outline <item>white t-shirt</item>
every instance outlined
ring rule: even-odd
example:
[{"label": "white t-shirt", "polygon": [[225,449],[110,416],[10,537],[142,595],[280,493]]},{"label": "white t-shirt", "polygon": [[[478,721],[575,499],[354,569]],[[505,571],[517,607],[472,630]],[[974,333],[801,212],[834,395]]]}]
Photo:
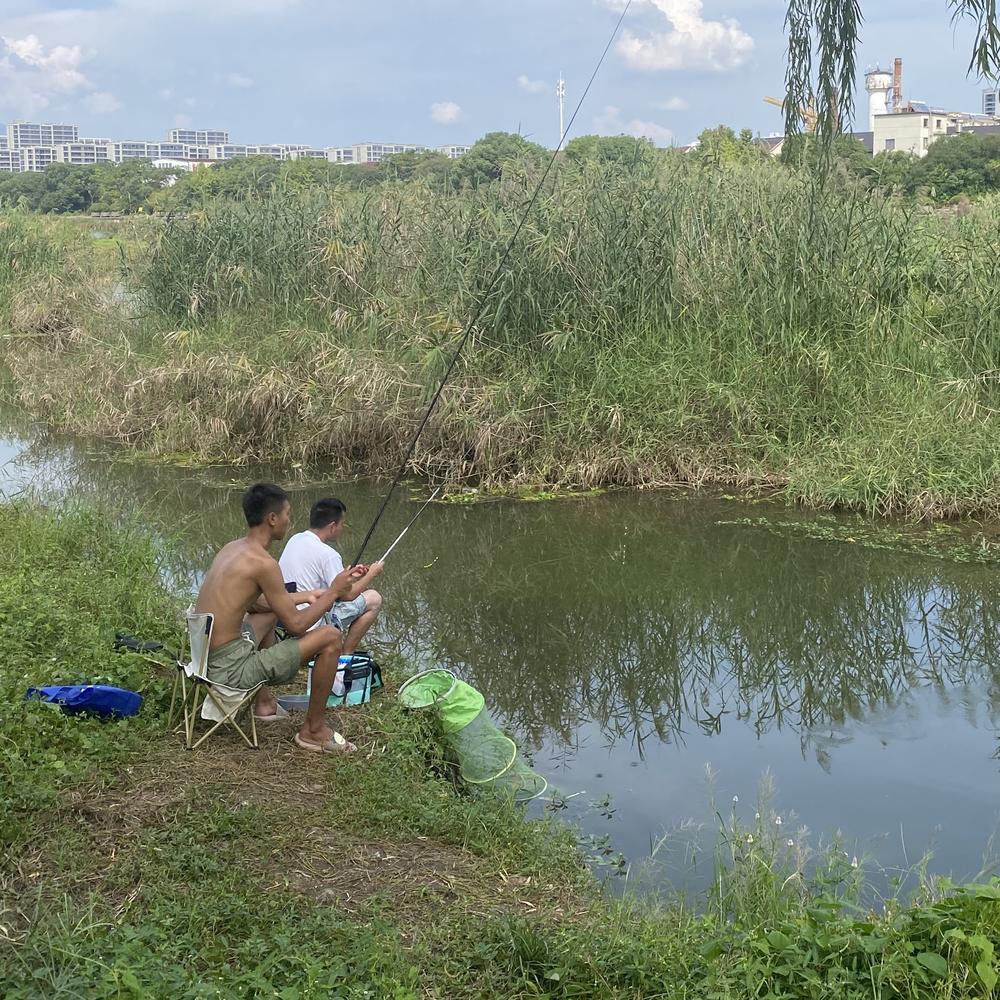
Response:
[{"label": "white t-shirt", "polygon": [[328,588],[334,577],[344,569],[342,557],[335,549],[320,540],[313,531],[307,530],[296,534],[289,539],[279,559],[279,566],[286,583],[296,582],[298,591]]}]

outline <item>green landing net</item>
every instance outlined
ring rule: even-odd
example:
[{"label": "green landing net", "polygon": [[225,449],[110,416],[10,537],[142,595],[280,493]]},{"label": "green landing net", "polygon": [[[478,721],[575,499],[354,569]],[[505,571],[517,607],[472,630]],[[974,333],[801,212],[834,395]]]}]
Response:
[{"label": "green landing net", "polygon": [[398,693],[399,701],[408,709],[433,711],[439,723],[444,741],[454,759],[463,780],[471,785],[496,791],[510,796],[517,802],[527,802],[543,794],[547,787],[547,780],[538,774],[519,757],[516,743],[494,724],[486,710],[484,696],[470,685],[460,680],[450,670],[432,669],[418,674],[404,682]]}]

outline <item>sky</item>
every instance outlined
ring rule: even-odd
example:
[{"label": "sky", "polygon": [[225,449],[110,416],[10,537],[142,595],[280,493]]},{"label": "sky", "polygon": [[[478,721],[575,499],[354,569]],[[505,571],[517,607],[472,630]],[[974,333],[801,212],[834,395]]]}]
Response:
[{"label": "sky", "polygon": [[[234,142],[344,145],[373,140],[439,145],[470,142],[490,131],[516,131],[551,148],[558,140],[557,78],[563,73],[568,121],[616,24],[625,0],[135,0],[0,0],[0,120],[77,121],[87,137],[157,140],[171,127],[228,128]],[[785,0],[634,0],[626,20],[568,135],[593,133],[646,135],[660,145],[688,143],[704,128],[725,124],[767,135],[782,129],[781,112],[763,103],[764,95],[783,96]],[[951,24],[947,0],[860,0],[865,14],[858,68],[903,58],[904,97],[952,110],[979,111],[981,83],[966,74],[973,32]],[[860,80],[859,120],[867,121],[867,99]]]}]

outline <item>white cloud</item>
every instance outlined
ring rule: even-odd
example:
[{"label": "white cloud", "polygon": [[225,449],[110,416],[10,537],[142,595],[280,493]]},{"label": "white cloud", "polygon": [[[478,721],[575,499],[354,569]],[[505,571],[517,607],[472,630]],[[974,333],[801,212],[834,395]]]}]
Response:
[{"label": "white cloud", "polygon": [[237,88],[250,88],[254,86],[254,80],[247,76],[238,72],[230,72],[226,78],[226,82],[229,86]]},{"label": "white cloud", "polygon": [[676,112],[688,110],[689,106],[688,102],[684,99],[678,96],[673,96],[663,101],[655,102],[653,106],[663,110]]},{"label": "white cloud", "polygon": [[[670,24],[670,30],[652,32],[642,37],[627,29],[623,34],[617,48],[629,66],[644,70],[703,70],[723,72],[738,68],[746,62],[754,48],[754,39],[742,29],[738,21],[730,18],[720,21],[704,20],[702,0],[639,0],[656,8]],[[620,0],[606,0],[614,7]]]},{"label": "white cloud", "polygon": [[628,135],[640,138],[647,138],[659,145],[668,145],[672,142],[674,135],[671,130],[655,122],[638,119],[623,120],[620,108],[609,104],[602,114],[594,118],[593,125],[595,133],[605,135]]},{"label": "white cloud", "polygon": [[549,89],[549,85],[546,81],[538,79],[532,79],[524,74],[520,74],[517,79],[518,86],[522,91],[533,94],[543,93]]},{"label": "white cloud", "polygon": [[186,107],[190,108],[194,108],[198,103],[197,99],[190,97],[185,97],[182,102]]},{"label": "white cloud", "polygon": [[163,100],[169,100],[173,98],[174,92],[172,88],[163,88],[158,91],[158,96]]},{"label": "white cloud", "polygon": [[174,127],[181,128],[191,128],[193,125],[193,119],[189,116],[185,114],[175,114],[173,122]]},{"label": "white cloud", "polygon": [[114,94],[104,91],[99,91],[91,94],[85,99],[84,104],[89,111],[94,114],[111,114],[121,110],[123,105]]},{"label": "white cloud", "polygon": [[90,88],[90,83],[80,68],[84,56],[81,47],[58,45],[47,49],[36,35],[30,34],[22,38],[0,37],[0,106],[25,114],[31,114],[49,107],[52,102]]},{"label": "white cloud", "polygon": [[440,124],[450,124],[456,122],[459,118],[461,114],[461,108],[457,103],[450,101],[432,104],[430,109],[431,117],[434,121]]}]

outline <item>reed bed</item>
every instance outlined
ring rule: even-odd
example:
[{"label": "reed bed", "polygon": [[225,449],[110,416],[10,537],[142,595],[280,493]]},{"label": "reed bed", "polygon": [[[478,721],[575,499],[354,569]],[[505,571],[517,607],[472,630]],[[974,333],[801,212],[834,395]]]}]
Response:
[{"label": "reed bed", "polygon": [[[650,164],[565,165],[543,191],[492,294],[454,380],[412,461],[412,472],[502,487],[515,483],[653,486],[679,482],[778,486],[806,503],[923,517],[1000,510],[995,422],[998,407],[1000,223],[988,209],[963,217],[917,210],[844,180],[818,189],[810,177],[770,164],[712,171],[672,154]],[[127,266],[134,315],[76,304],[72,319],[89,337],[42,346],[31,336],[30,309],[13,310],[8,365],[19,402],[59,426],[113,437],[157,453],[181,452],[233,461],[332,459],[345,473],[391,472],[527,202],[533,181],[529,171],[472,192],[438,194],[417,183],[219,203],[200,215],[166,221]],[[54,279],[69,297],[77,278],[60,273]]]}]

